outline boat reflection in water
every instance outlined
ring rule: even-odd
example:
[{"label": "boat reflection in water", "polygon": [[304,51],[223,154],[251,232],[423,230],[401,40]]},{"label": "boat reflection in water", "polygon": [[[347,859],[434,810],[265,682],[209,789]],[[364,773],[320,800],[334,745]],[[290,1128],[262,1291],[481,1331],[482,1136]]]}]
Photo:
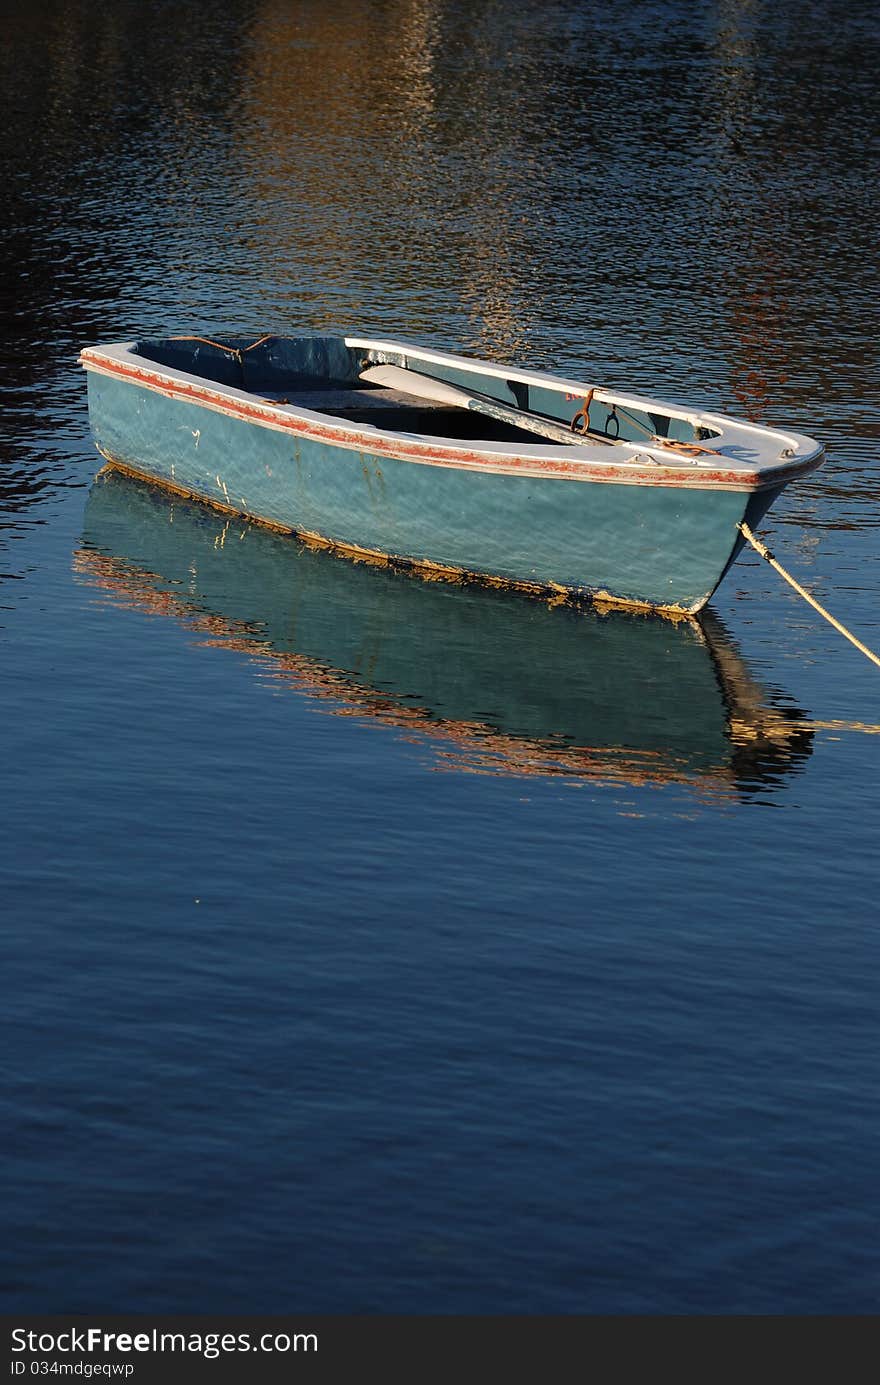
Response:
[{"label": "boat reflection in water", "polygon": [[87,502],[82,546],[74,556],[77,572],[112,601],[174,618],[216,645],[253,655],[279,683],[321,702],[328,712],[366,717],[424,738],[443,767],[489,773],[569,778],[614,784],[688,784],[707,796],[726,797],[772,786],[809,756],[812,734],[799,711],[760,687],[749,674],[729,636],[711,613],[698,622],[562,606],[478,586],[422,580],[390,568],[356,563],[191,502],[173,498],[110,470],[98,475]]}]

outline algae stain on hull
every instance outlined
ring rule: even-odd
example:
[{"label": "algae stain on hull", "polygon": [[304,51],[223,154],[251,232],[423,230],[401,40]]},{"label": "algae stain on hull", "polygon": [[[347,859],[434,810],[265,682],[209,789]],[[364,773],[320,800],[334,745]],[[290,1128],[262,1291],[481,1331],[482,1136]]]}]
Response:
[{"label": "algae stain on hull", "polygon": [[[107,467],[195,502],[280,533],[290,535],[311,546],[329,551],[354,561],[387,566],[410,573],[425,581],[472,583],[491,588],[515,591],[559,604],[583,605],[587,603],[600,609],[620,609],[658,615],[675,620],[693,618],[708,602],[711,591],[690,607],[653,604],[649,602],[625,599],[601,589],[571,588],[555,583],[525,581],[441,563],[425,558],[415,558],[369,549],[344,541],[331,539],[316,532],[283,524],[268,517],[246,511],[229,503],[228,491],[222,501],[142,471],[118,460],[99,447]],[[297,454],[295,460],[299,470],[301,460]]]}]

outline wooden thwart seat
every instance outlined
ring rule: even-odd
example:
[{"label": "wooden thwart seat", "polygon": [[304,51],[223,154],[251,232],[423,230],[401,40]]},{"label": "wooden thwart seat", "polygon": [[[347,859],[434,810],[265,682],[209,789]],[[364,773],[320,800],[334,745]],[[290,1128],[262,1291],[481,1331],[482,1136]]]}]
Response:
[{"label": "wooden thwart seat", "polygon": [[289,404],[315,411],[339,414],[375,409],[400,408],[424,410],[428,408],[442,409],[444,405],[400,390],[366,386],[359,388],[346,388],[314,390],[301,390],[294,387],[287,391],[261,391],[261,397],[272,403]]}]

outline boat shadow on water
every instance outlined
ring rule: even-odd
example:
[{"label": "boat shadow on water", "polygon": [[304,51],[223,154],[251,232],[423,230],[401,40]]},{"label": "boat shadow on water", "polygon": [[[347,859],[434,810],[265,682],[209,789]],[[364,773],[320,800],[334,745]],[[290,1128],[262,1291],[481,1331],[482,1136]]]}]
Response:
[{"label": "boat shadow on water", "polygon": [[264,674],[336,715],[356,715],[399,729],[431,746],[437,768],[521,776],[564,776],[576,781],[637,785],[685,784],[707,798],[726,799],[776,787],[810,755],[813,733],[800,710],[753,679],[728,633],[713,613],[682,620],[553,603],[459,582],[431,582],[382,566],[350,561],[191,501],[176,499],[109,469],[98,476],[87,500],[82,544],[73,557],[77,575],[114,602],[177,620],[215,646],[239,651],[257,660]]}]

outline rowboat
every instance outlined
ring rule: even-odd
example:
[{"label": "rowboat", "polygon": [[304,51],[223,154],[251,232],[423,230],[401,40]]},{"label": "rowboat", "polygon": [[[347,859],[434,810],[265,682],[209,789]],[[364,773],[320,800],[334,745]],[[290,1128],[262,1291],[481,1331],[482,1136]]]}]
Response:
[{"label": "rowboat", "polygon": [[79,358],[88,373],[90,421],[98,450],[111,466],[203,502],[346,553],[405,566],[429,575],[473,579],[594,601],[693,614],[705,606],[742,546],[741,522],[754,528],[784,487],[822,463],[822,445],[799,434],[563,378],[393,341],[356,336],[265,336],[259,338],[179,336],[84,348]]},{"label": "rowboat", "polygon": [[803,713],[785,693],[769,690],[750,672],[735,642],[711,609],[696,618],[648,619],[636,612],[524,599],[506,590],[481,590],[473,583],[418,582],[387,564],[340,561],[326,550],[221,513],[105,468],[89,490],[74,568],[78,579],[100,594],[110,619],[122,608],[187,629],[203,658],[242,658],[260,680],[328,715],[348,717],[407,738],[441,770],[631,786],[682,786],[704,802],[725,802],[775,790],[806,763],[814,740]]}]

